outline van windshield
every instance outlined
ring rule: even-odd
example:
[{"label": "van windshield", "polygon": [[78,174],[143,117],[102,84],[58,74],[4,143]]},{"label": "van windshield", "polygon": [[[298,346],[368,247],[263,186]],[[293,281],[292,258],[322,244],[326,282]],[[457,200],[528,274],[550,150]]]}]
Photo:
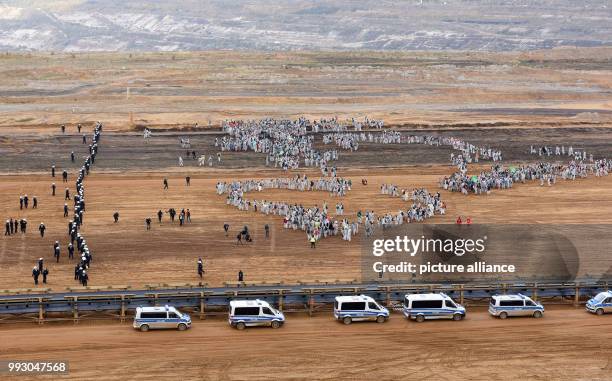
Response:
[{"label": "van windshield", "polygon": [[601,293],[599,294],[594,298],[597,303],[601,302],[606,298],[607,294],[605,293]]}]

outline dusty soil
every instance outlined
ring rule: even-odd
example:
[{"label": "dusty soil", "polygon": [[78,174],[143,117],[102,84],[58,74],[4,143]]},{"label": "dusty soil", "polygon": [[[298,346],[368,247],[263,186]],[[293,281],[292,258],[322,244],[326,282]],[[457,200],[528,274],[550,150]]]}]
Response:
[{"label": "dusty soil", "polygon": [[[581,308],[551,306],[542,319],[516,318],[501,320],[490,317],[484,308],[469,308],[467,319],[461,322],[443,321],[429,321],[421,324],[406,320],[396,312],[386,324],[357,323],[347,326],[333,320],[330,312],[322,312],[311,318],[298,314],[289,314],[286,325],[280,329],[256,328],[239,331],[231,328],[220,318],[195,322],[192,329],[184,332],[168,331],[153,331],[146,333],[134,331],[128,323],[85,323],[78,325],[18,326],[2,327],[1,360],[69,360],[70,374],[52,379],[82,380],[86,379],[107,380],[155,380],[166,377],[188,380],[355,380],[368,379],[505,380],[528,379],[555,380],[609,380],[611,363],[612,317],[589,315]],[[45,377],[4,377],[8,380],[40,379]]]}]

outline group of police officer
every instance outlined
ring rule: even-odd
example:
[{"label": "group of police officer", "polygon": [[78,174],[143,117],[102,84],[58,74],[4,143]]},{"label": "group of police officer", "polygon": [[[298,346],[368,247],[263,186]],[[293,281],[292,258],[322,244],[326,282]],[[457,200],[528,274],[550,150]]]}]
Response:
[{"label": "group of police officer", "polygon": [[[89,146],[89,154],[79,172],[75,183],[76,187],[76,192],[73,198],[74,203],[72,219],[68,223],[68,233],[70,241],[67,247],[68,255],[68,259],[73,259],[76,245],[76,249],[80,255],[80,259],[75,267],[74,276],[83,286],[87,286],[89,278],[88,271],[93,258],[92,254],[83,235],[79,231],[84,219],[85,205],[85,189],[83,184],[85,177],[89,174],[91,167],[95,162],[102,129],[102,124],[98,121],[94,128],[93,140]],[[37,264],[32,271],[32,275],[35,285],[38,285],[39,276],[43,276],[43,284],[46,284],[49,272],[48,268],[44,267],[44,259],[40,258]],[[61,247],[59,241],[55,241],[53,248],[53,255],[57,263],[59,263],[61,252]],[[45,226],[41,222],[39,229],[41,236],[44,237]],[[70,190],[66,187],[65,196],[65,200],[70,200]],[[64,217],[68,217],[68,203],[64,204]],[[67,172],[63,170],[62,177],[64,182],[67,182],[68,176]],[[55,178],[55,166],[51,166],[51,176]],[[55,183],[52,183],[52,190],[54,196],[55,194]],[[71,153],[71,160],[74,160],[74,153]],[[7,222],[7,231],[14,230],[9,228]],[[27,209],[27,201],[24,200],[24,203]],[[15,223],[15,232],[17,226]]]}]

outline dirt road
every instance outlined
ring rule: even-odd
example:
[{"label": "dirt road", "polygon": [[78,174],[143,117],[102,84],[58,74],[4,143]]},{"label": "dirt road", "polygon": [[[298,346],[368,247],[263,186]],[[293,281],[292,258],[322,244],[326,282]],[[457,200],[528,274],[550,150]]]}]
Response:
[{"label": "dirt road", "polygon": [[[429,321],[421,324],[406,320],[398,313],[394,313],[386,324],[357,323],[347,326],[333,320],[330,313],[323,312],[312,318],[297,314],[289,314],[286,326],[276,330],[265,328],[253,328],[242,331],[233,330],[222,318],[195,322],[193,328],[187,332],[165,331],[137,332],[127,323],[86,323],[78,325],[20,326],[0,326],[2,338],[0,360],[69,360],[71,374],[53,379],[88,380],[157,380],[164,378],[187,380],[400,380],[434,379],[439,380],[508,380],[527,379],[550,380],[609,380],[612,363],[612,316],[592,316],[580,308],[555,306],[548,309],[543,319],[511,318],[504,321],[490,317],[483,307],[469,309],[467,319],[461,322],[443,321]],[[20,376],[6,379],[15,380],[42,379]]]}]

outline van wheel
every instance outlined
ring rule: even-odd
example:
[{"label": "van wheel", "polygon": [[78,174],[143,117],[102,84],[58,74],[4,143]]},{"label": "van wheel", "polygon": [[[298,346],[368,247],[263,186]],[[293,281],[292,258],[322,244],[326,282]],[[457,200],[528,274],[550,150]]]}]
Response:
[{"label": "van wheel", "polygon": [[272,321],[271,326],[274,329],[280,328],[281,324],[280,322],[275,320],[276,321]]},{"label": "van wheel", "polygon": [[376,322],[379,323],[384,323],[386,320],[385,316],[379,315],[378,317],[377,315]]},{"label": "van wheel", "polygon": [[187,329],[187,327],[184,323],[180,323],[178,326],[178,330],[181,331],[183,331]]},{"label": "van wheel", "polygon": [[604,312],[602,308],[598,308],[596,311],[596,313],[598,316],[602,316],[604,313]]},{"label": "van wheel", "polygon": [[348,325],[352,323],[352,321],[351,317],[346,316],[348,317],[343,318],[343,323],[346,325]]},{"label": "van wheel", "polygon": [[246,326],[244,322],[238,322],[236,325],[236,327],[238,330],[242,330],[245,329]]},{"label": "van wheel", "polygon": [[535,311],[533,315],[534,318],[541,318],[542,316],[542,312],[540,311]]},{"label": "van wheel", "polygon": [[459,314],[454,314],[453,316],[453,320],[455,321],[459,321],[463,319],[463,315]]},{"label": "van wheel", "polygon": [[499,318],[502,319],[506,319],[508,315],[507,316],[507,312],[502,312],[499,314]]},{"label": "van wheel", "polygon": [[420,323],[424,322],[425,321],[425,317],[422,315],[417,315],[416,317],[416,321]]},{"label": "van wheel", "polygon": [[146,324],[144,324],[140,326],[140,331],[143,332],[147,332],[149,330],[149,326]]}]

